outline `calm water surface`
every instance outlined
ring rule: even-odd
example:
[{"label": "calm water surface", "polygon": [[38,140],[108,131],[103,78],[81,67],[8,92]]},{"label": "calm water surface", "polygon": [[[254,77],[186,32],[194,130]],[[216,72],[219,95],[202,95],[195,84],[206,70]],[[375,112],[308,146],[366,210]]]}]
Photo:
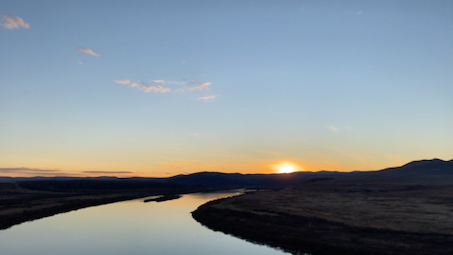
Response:
[{"label": "calm water surface", "polygon": [[91,254],[96,255],[113,254],[149,255],[153,254],[170,255],[220,255],[247,254],[274,255],[289,254],[269,247],[253,244],[234,237],[210,230],[202,226],[192,218],[190,213],[202,204],[210,200],[233,195],[233,193],[214,193],[209,194],[195,194],[185,195],[180,199],[157,203],[153,202],[143,203],[143,199],[139,199],[83,209],[21,224],[5,230],[0,231],[0,255],[70,255]]}]

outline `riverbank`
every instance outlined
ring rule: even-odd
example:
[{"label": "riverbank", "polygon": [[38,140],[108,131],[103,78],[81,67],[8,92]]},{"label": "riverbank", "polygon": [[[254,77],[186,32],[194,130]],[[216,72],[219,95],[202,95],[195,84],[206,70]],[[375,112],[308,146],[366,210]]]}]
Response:
[{"label": "riverbank", "polygon": [[325,179],[307,183],[297,188],[274,191],[262,191],[231,198],[213,201],[201,206],[191,214],[195,219],[207,227],[249,240],[288,250],[318,254],[427,254],[453,254],[453,187],[448,185],[418,185],[414,182],[388,181],[370,181],[348,180],[343,181]]},{"label": "riverbank", "polygon": [[[63,213],[88,207],[123,201],[151,196],[162,195],[165,197],[173,197],[177,194],[184,194],[199,191],[204,189],[183,186],[159,184],[153,184],[143,188],[135,183],[117,182],[119,183],[103,182],[84,182],[78,181],[74,182],[54,181],[36,181],[23,184],[19,182],[0,182],[0,230],[25,222],[51,216],[56,214]],[[118,185],[128,185],[125,188]],[[89,189],[82,189],[87,186]]]},{"label": "riverbank", "polygon": [[95,206],[122,201],[145,197],[149,195],[143,194],[114,194],[92,195],[57,194],[41,194],[40,198],[36,198],[32,200],[14,199],[12,198],[8,199],[9,205],[0,208],[0,230],[9,228],[13,226],[21,223],[55,215],[58,214],[93,206]]}]

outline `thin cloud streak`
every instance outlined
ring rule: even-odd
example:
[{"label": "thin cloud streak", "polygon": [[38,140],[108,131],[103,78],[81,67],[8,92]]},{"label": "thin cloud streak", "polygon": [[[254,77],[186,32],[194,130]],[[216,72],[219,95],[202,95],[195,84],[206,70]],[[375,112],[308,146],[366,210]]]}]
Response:
[{"label": "thin cloud streak", "polygon": [[71,174],[60,171],[62,170],[56,169],[46,169],[32,168],[22,167],[19,167],[15,168],[0,168],[0,174],[3,174],[14,177],[26,177],[24,176],[31,177],[41,176],[46,177],[61,177],[76,176],[76,174]]},{"label": "thin cloud streak", "polygon": [[4,23],[0,24],[0,26],[1,26],[7,29],[17,29],[21,28],[28,29],[30,28],[30,24],[25,22],[24,20],[19,17],[14,17],[7,15],[1,15],[1,17],[4,21]]},{"label": "thin cloud streak", "polygon": [[85,53],[90,54],[90,55],[98,57],[101,56],[100,54],[96,53],[90,49],[81,47],[78,47],[77,50],[82,52]]},{"label": "thin cloud streak", "polygon": [[[146,84],[142,82],[134,82],[130,80],[126,79],[122,79],[124,80],[114,80],[116,83],[121,84],[128,85],[131,87],[136,87],[141,90],[145,92],[166,93],[171,92],[171,89],[169,88],[164,87],[160,85],[156,86],[150,84]],[[155,80],[157,81],[153,81],[152,84],[158,83],[161,84],[165,84],[165,82],[161,80]]]},{"label": "thin cloud streak", "polygon": [[[191,80],[189,81],[185,80],[181,81],[154,80],[150,82],[134,81],[127,79],[115,79],[114,82],[120,84],[128,85],[130,87],[135,87],[145,92],[164,93],[170,93],[170,92],[182,94],[182,93],[191,92],[209,91],[210,89],[211,82],[200,82]],[[216,98],[218,96],[212,95],[203,95],[205,96],[198,97],[198,99],[207,100],[211,100]],[[181,86],[178,88],[172,89],[167,86],[172,85]],[[165,87],[162,85],[166,85]]]},{"label": "thin cloud streak", "polygon": [[198,98],[206,101],[207,100],[211,100],[216,98],[216,96],[214,95],[205,95],[201,97]]},{"label": "thin cloud streak", "polygon": [[122,80],[114,80],[116,83],[121,84],[130,84],[131,81],[126,79]]},{"label": "thin cloud streak", "polygon": [[83,173],[94,174],[130,174],[134,172],[129,171],[83,171]]},{"label": "thin cloud streak", "polygon": [[213,83],[209,82],[201,82],[193,80],[188,80],[184,79],[181,81],[170,81],[158,80],[153,82],[155,82],[159,81],[160,82],[164,82],[164,84],[168,84],[177,85],[183,86],[184,87],[178,90],[186,91],[184,90],[194,91],[198,91],[209,90],[208,86],[209,86]]},{"label": "thin cloud streak", "polygon": [[147,85],[145,86],[141,86],[143,87],[139,88],[145,92],[154,92],[165,93],[170,92],[172,91],[168,88],[165,88],[161,86],[157,86]]},{"label": "thin cloud streak", "polygon": [[204,82],[206,83],[202,83],[198,86],[193,87],[189,88],[189,90],[194,91],[200,91],[209,90],[209,86],[213,83],[209,82]]},{"label": "thin cloud streak", "polygon": [[5,173],[16,173],[20,172],[33,173],[51,173],[60,172],[60,170],[50,169],[29,168],[23,167],[19,167],[17,168],[0,168],[0,172]]}]

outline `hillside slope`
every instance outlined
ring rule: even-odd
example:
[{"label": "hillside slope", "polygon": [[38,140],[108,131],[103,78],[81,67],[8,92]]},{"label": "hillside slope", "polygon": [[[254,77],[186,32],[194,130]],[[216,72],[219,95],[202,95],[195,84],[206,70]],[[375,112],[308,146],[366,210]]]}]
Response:
[{"label": "hillside slope", "polygon": [[453,177],[450,172],[451,161],[430,160],[410,163],[400,167],[387,169],[378,172],[341,175],[334,178],[315,178],[307,181],[298,187],[274,191],[263,191],[211,202],[203,205],[193,212],[193,217],[205,226],[246,239],[286,249],[290,251],[307,252],[315,254],[423,254],[453,254]]}]

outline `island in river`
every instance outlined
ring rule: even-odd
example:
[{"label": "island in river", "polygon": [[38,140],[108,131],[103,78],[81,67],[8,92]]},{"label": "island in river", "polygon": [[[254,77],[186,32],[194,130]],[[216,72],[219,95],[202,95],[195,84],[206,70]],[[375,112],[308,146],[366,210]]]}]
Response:
[{"label": "island in river", "polygon": [[367,173],[363,172],[345,176],[336,176],[311,179],[296,187],[278,190],[260,191],[210,202],[201,206],[191,214],[195,219],[209,228],[227,233],[248,240],[282,248],[298,254],[304,252],[316,254],[427,254],[453,254],[453,161],[432,160],[413,162],[402,167]]},{"label": "island in river", "polygon": [[181,195],[177,194],[167,194],[169,195],[164,195],[158,196],[154,198],[145,199],[144,201],[145,203],[150,202],[163,202],[165,201],[178,199],[182,197]]}]

